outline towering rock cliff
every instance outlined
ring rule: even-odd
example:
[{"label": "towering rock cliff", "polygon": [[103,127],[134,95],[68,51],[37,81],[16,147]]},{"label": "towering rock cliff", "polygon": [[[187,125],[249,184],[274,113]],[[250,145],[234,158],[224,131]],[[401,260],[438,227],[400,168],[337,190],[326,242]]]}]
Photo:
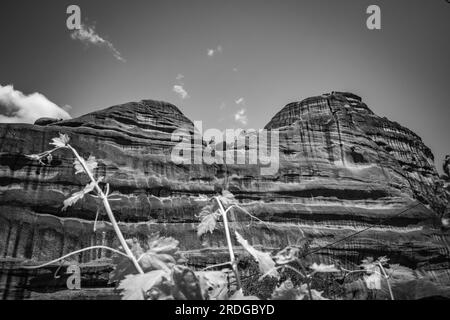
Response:
[{"label": "towering rock cliff", "polygon": [[[386,255],[394,262],[430,273],[441,283],[450,283],[448,234],[441,230],[439,223],[446,206],[445,192],[438,185],[439,178],[433,163],[433,155],[416,134],[396,123],[375,115],[359,97],[348,93],[334,92],[287,105],[265,127],[269,130],[279,130],[280,144],[279,171],[269,176],[260,175],[260,165],[214,164],[183,165],[172,162],[171,151],[177,142],[171,135],[177,129],[189,135],[194,133],[193,124],[174,105],[148,100],[116,106],[75,119],[57,122],[45,121],[36,125],[14,124],[0,124],[0,257],[4,260],[45,262],[77,249],[93,245],[119,246],[114,233],[104,216],[94,232],[93,225],[97,210],[96,198],[87,197],[66,211],[61,211],[63,200],[86,184],[87,178],[74,174],[72,154],[60,150],[46,167],[24,156],[48,150],[48,142],[60,132],[69,134],[73,146],[85,157],[93,154],[100,162],[95,174],[104,177],[114,193],[112,208],[126,236],[143,238],[154,231],[178,239],[191,264],[196,267],[226,261],[226,242],[221,230],[199,239],[196,234],[197,214],[207,202],[202,195],[212,196],[224,188],[229,189],[250,212],[271,225],[254,224],[248,229],[249,219],[238,214],[233,217],[233,225],[252,243],[267,249],[281,248],[307,238],[313,250],[370,227],[370,229],[326,249],[318,250],[312,257],[319,262],[340,261],[345,265],[358,264],[364,257]],[[81,254],[78,262],[88,263],[100,258],[110,258],[110,252],[95,250]],[[3,283],[11,282],[11,274],[5,271],[0,274],[0,298]],[[15,296],[28,297],[22,291]],[[3,297],[9,297],[9,293],[3,291]]]},{"label": "towering rock cliff", "polygon": [[[403,198],[409,197],[418,200],[440,213],[446,205],[442,199],[442,190],[435,191],[439,178],[434,165],[434,158],[430,149],[423,144],[421,138],[411,131],[394,122],[376,115],[355,94],[334,92],[322,96],[309,98],[301,102],[290,104],[277,113],[265,128],[270,129],[280,129],[284,155],[293,155],[300,160],[292,175],[305,176],[312,176],[316,179],[332,179],[339,182],[343,189],[349,179],[365,184],[358,188],[366,194],[360,198],[371,199],[399,196]],[[349,195],[342,198],[356,198],[358,193],[350,187]],[[322,184],[325,186],[330,184],[325,180]]]}]

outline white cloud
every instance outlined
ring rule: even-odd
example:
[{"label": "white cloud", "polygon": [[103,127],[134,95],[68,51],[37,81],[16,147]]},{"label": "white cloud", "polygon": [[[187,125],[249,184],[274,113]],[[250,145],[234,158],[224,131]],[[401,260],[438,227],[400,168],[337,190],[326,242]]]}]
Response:
[{"label": "white cloud", "polygon": [[234,102],[238,105],[245,105],[245,99],[242,97],[238,99]]},{"label": "white cloud", "polygon": [[207,49],[207,53],[209,57],[212,57],[218,53],[222,53],[223,49],[221,45],[220,45],[215,49]]},{"label": "white cloud", "polygon": [[183,80],[185,76],[182,74],[178,74],[176,78],[176,80],[180,81]]},{"label": "white cloud", "polygon": [[178,94],[181,98],[181,99],[185,99],[189,98],[189,96],[187,92],[183,87],[182,85],[174,85],[173,87],[173,91]]},{"label": "white cloud", "polygon": [[248,122],[248,118],[246,114],[246,109],[241,109],[234,115],[236,123],[237,122],[238,122],[243,125],[247,125]]},{"label": "white cloud", "polygon": [[126,61],[121,54],[110,41],[106,40],[99,35],[95,30],[95,26],[89,26],[82,24],[80,30],[74,30],[71,34],[71,39],[78,40],[88,45],[92,45],[102,47],[106,47],[113,55],[116,59],[122,62],[126,62]]},{"label": "white cloud", "polygon": [[[35,93],[28,95],[26,95],[19,91],[15,90],[12,85],[8,85],[4,86],[0,85],[0,122],[5,123],[34,123],[38,118],[45,117],[61,119],[70,119],[71,117],[67,111],[50,101],[43,95],[39,93]],[[71,108],[66,105],[66,109]]]}]

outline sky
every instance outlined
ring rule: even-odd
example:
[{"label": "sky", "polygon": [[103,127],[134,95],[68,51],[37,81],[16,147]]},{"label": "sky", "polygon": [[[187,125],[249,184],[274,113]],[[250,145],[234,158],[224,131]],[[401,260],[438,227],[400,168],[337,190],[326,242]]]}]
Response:
[{"label": "sky", "polygon": [[[176,104],[191,121],[202,120],[204,128],[262,128],[285,104],[332,91],[350,91],[360,96],[376,114],[387,117],[416,132],[433,151],[439,169],[445,154],[450,154],[450,105],[449,75],[450,67],[450,4],[445,0],[347,1],[325,0],[196,0],[128,1],[2,0],[0,21],[0,122],[32,122],[40,115],[54,115],[60,118],[75,117],[117,104],[145,99],[162,100]],[[81,10],[82,31],[69,30],[66,25],[68,5],[77,4]],[[381,8],[381,30],[368,30],[366,8],[374,3]]]}]

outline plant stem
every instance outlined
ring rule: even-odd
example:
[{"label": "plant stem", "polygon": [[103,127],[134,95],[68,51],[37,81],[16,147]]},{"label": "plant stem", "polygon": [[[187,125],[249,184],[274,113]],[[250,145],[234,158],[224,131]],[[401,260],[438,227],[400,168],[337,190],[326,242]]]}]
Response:
[{"label": "plant stem", "polygon": [[90,171],[89,170],[84,160],[72,146],[68,145],[68,147],[73,153],[82,166],[85,172],[88,176],[91,181],[95,184],[95,188],[102,201],[108,216],[112,224],[114,230],[118,238],[121,245],[139,273],[144,274],[142,269],[135,257],[128,246],[115,218],[109,203],[106,195],[105,195]]},{"label": "plant stem", "polygon": [[262,223],[268,228],[270,228],[269,224],[262,220],[251,214],[244,208],[238,205],[235,204],[231,206],[224,212],[228,213],[231,209],[235,208],[240,209],[243,213],[247,215],[251,218],[256,220]]},{"label": "plant stem", "polygon": [[92,246],[90,247],[81,249],[67,254],[59,258],[38,266],[22,266],[23,269],[38,269],[51,265],[60,261],[66,259],[71,256],[90,250],[99,249],[103,249],[108,250],[121,255],[128,257],[126,254],[118,250],[105,246]]},{"label": "plant stem", "polygon": [[305,278],[309,295],[311,301],[313,298],[311,289],[310,282],[312,282],[312,276],[309,276],[305,267],[300,262],[300,267],[305,274],[306,276]]},{"label": "plant stem", "polygon": [[310,299],[310,300],[314,300],[313,299],[310,283],[310,281],[308,278],[307,281],[307,287]]},{"label": "plant stem", "polygon": [[222,263],[208,266],[200,270],[203,271],[208,270],[214,268],[224,266],[229,266],[230,264],[230,262],[224,262],[226,263]]},{"label": "plant stem", "polygon": [[232,266],[233,270],[235,274],[238,288],[236,289],[241,289],[241,283],[239,273],[237,267],[234,253],[232,245],[230,233],[228,223],[227,215],[219,198],[217,196],[216,198],[216,202],[217,200],[223,218],[226,236],[229,252],[230,258],[230,262]]},{"label": "plant stem", "polygon": [[391,300],[395,300],[394,297],[390,283],[390,282],[384,268],[380,262],[378,263],[380,268],[383,273],[384,276],[386,280],[390,295],[391,299]]}]

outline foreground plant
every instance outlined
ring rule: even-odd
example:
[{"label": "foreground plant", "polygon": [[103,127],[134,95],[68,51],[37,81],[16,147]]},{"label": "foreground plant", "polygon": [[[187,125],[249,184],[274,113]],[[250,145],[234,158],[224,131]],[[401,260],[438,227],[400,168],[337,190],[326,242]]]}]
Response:
[{"label": "foreground plant", "polygon": [[54,148],[39,154],[27,155],[29,159],[38,161],[42,164],[51,163],[54,153],[60,150],[70,150],[73,154],[75,156],[74,165],[76,171],[75,174],[86,174],[91,182],[85,186],[83,190],[75,193],[70,197],[64,201],[64,205],[63,210],[65,210],[89,194],[95,192],[97,196],[101,201],[121,245],[128,259],[130,259],[138,272],[142,274],[144,273],[137,260],[128,246],[115,218],[108,199],[110,189],[108,184],[106,184],[106,192],[103,191],[99,184],[104,178],[104,177],[95,178],[93,171],[98,165],[95,157],[91,156],[86,160],[78,154],[77,150],[69,144],[70,140],[68,135],[60,133],[58,138],[53,138],[50,144],[54,146]]},{"label": "foreground plant", "polygon": [[[135,239],[125,240],[112,211],[110,204],[110,187],[107,183],[105,192],[100,185],[104,177],[95,178],[94,170],[99,166],[94,156],[85,159],[69,144],[70,140],[66,134],[60,134],[58,138],[53,138],[51,144],[54,148],[39,154],[29,155],[29,159],[35,160],[44,165],[52,163],[54,153],[60,150],[70,150],[75,157],[74,164],[75,174],[85,174],[91,182],[64,201],[63,211],[88,195],[100,199],[121,245],[122,251],[103,246],[94,246],[78,250],[40,266],[32,267],[37,268],[52,264],[87,250],[98,249],[106,249],[115,253],[112,260],[114,268],[110,275],[110,282],[115,283],[123,299],[140,300],[234,300],[257,299],[257,297],[244,295],[231,235],[228,213],[234,210],[262,223],[269,225],[244,209],[228,190],[211,199],[211,203],[204,207],[199,216],[200,220],[197,231],[199,237],[216,230],[218,221],[223,220],[230,261],[210,266],[202,270],[196,271],[188,267],[184,258],[178,247],[179,242],[171,237],[162,237],[158,234],[153,234],[143,241]],[[304,245],[291,245],[275,253],[258,250],[235,230],[234,236],[238,244],[244,248],[258,265],[259,273],[258,281],[262,281],[267,277],[275,279],[278,283],[269,297],[273,299],[324,300],[323,292],[313,288],[313,281],[318,274],[332,274],[343,275],[342,285],[349,274],[363,274],[364,289],[383,291],[380,280],[385,278],[390,298],[394,299],[393,291],[390,282],[395,272],[410,280],[414,278],[412,270],[398,265],[387,265],[388,259],[383,256],[377,259],[367,258],[362,261],[361,270],[347,270],[339,266],[313,263],[307,253],[308,244],[301,229],[299,229]],[[294,283],[287,274],[293,272],[301,283]],[[223,269],[216,271],[210,270],[219,267]]]},{"label": "foreground plant", "polygon": [[[311,279],[314,274],[319,273],[342,272],[332,265],[322,265],[312,264],[310,273],[307,269],[310,266],[305,266],[304,261],[298,257],[300,252],[303,247],[290,246],[285,248],[274,255],[259,250],[254,247],[235,230],[234,234],[237,241],[250,255],[257,263],[261,275],[259,280],[269,277],[280,279],[280,275],[279,271],[292,270],[304,279],[304,287],[300,288],[307,288],[309,298],[312,300],[321,295],[318,291],[313,291],[310,286]],[[231,239],[227,215],[233,209],[243,213],[252,219],[267,225],[267,223],[254,216],[241,206],[232,193],[225,190],[221,196],[214,197],[214,201],[203,209],[199,216],[201,221],[197,229],[198,237],[208,233],[213,233],[217,226],[218,219],[222,219],[224,226],[226,238],[230,254],[230,261],[217,266],[229,264],[232,266],[237,279],[238,289],[243,288],[240,280],[239,273]],[[301,271],[289,264],[296,263],[300,265],[303,270]],[[303,231],[299,230],[302,235]]]},{"label": "foreground plant", "polygon": [[[328,274],[343,275],[342,282],[349,275],[355,273],[362,273],[364,286],[370,290],[382,290],[381,280],[384,279],[391,299],[395,300],[390,280],[395,270],[390,268],[386,269],[388,260],[385,256],[377,259],[370,257],[363,259],[360,270],[347,270],[338,266],[314,263],[307,256],[307,241],[301,246],[291,245],[273,254],[261,251],[252,246],[242,235],[235,231],[234,233],[236,240],[250,255],[257,262],[260,274],[259,281],[269,277],[280,280],[282,274],[288,271],[293,272],[302,279],[300,285],[295,286],[290,279],[283,282],[276,288],[272,295],[272,299],[285,298],[289,297],[297,299],[323,300],[322,292],[311,287],[315,276],[319,274]],[[248,212],[245,208],[241,207],[238,202],[230,192],[224,191],[222,195],[213,198],[213,202],[205,207],[199,215],[201,221],[197,229],[198,236],[202,236],[207,233],[213,233],[217,226],[217,222],[222,219],[230,255],[230,261],[216,266],[231,265],[238,280],[239,275],[230,234],[230,228],[227,217],[228,213],[234,209],[247,215],[252,219],[267,224]],[[242,288],[242,283],[238,281],[238,288]],[[304,237],[302,230],[300,234]]]},{"label": "foreground plant", "polygon": [[115,269],[110,276],[110,282],[118,281],[117,289],[121,292],[122,298],[126,300],[222,300],[251,299],[256,297],[244,297],[241,290],[231,291],[228,284],[235,281],[232,270],[224,269],[217,271],[206,270],[194,271],[185,265],[185,260],[178,248],[178,241],[169,237],[161,237],[155,233],[143,244],[135,239],[129,242],[134,254],[139,255],[138,261],[145,273],[137,275],[129,260],[119,255],[114,256]]}]

